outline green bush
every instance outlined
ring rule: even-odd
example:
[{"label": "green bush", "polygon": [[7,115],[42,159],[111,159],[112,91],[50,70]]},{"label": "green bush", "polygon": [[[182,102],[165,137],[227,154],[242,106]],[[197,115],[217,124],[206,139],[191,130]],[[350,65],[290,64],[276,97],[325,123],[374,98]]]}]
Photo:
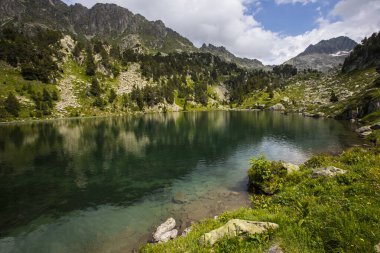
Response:
[{"label": "green bush", "polygon": [[253,158],[250,162],[252,167],[248,171],[250,190],[256,193],[262,193],[271,195],[277,192],[282,188],[287,172],[286,168],[283,168],[281,162],[273,162],[269,161],[264,157],[262,156],[258,158]]},{"label": "green bush", "polygon": [[5,101],[5,107],[6,111],[7,111],[11,114],[16,117],[18,117],[20,109],[20,104],[18,100],[13,93],[9,93],[7,99]]}]

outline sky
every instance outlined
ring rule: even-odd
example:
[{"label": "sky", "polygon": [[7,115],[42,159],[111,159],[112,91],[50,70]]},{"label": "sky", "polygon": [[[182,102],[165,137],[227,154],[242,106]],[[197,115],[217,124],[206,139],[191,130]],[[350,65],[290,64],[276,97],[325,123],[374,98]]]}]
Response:
[{"label": "sky", "polygon": [[358,42],[376,32],[380,31],[380,0],[63,0],[68,4],[80,3],[90,8],[97,2],[106,3],[114,3],[124,7],[135,13],[141,14],[149,20],[162,20],[166,25],[192,41],[198,47],[205,43],[210,43],[217,46],[224,46],[231,52],[240,57],[260,59],[265,64],[280,64],[302,52],[308,45],[317,43],[321,40],[341,36],[347,36]]}]

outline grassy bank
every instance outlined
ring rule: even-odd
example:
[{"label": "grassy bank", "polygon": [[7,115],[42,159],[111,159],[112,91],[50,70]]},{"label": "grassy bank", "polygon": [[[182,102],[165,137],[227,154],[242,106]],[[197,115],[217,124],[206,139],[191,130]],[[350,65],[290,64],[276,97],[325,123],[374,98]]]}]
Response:
[{"label": "grassy bank", "polygon": [[[300,171],[284,176],[276,170],[276,163],[269,163],[272,167],[267,167],[265,160],[260,160],[265,163],[261,175],[269,175],[268,172],[272,172],[271,176],[262,177],[270,184],[274,184],[275,194],[271,195],[252,195],[252,208],[244,208],[223,214],[216,219],[205,220],[193,226],[191,234],[163,244],[150,244],[143,247],[141,252],[263,252],[275,244],[280,245],[284,252],[374,252],[374,245],[380,242],[380,233],[379,229],[380,221],[380,148],[367,149],[359,148],[354,148],[343,153],[339,156],[320,155],[312,158],[302,166]],[[223,225],[232,218],[237,218],[258,221],[269,221],[279,224],[280,228],[273,233],[243,238],[224,238],[212,247],[199,245],[198,240],[201,235]],[[331,165],[348,171],[346,174],[331,178],[312,178],[312,169]],[[253,167],[257,166],[258,160],[254,160]]]}]

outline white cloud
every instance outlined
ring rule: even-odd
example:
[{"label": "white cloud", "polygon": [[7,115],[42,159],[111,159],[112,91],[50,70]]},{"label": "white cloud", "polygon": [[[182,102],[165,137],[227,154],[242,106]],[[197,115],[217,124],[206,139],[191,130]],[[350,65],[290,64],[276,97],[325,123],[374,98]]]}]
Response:
[{"label": "white cloud", "polygon": [[[310,43],[314,44],[324,39],[345,35],[359,41],[364,37],[380,29],[380,0],[341,0],[326,17],[321,16],[316,22],[318,27],[301,35],[295,36],[287,36],[267,30],[254,18],[254,14],[249,14],[246,6],[250,5],[257,9],[261,8],[260,0],[99,0],[103,2],[114,3],[125,7],[136,13],[140,13],[150,20],[162,19],[165,24],[191,40],[195,45],[199,46],[203,43],[211,43],[215,45],[223,45],[235,54],[242,57],[257,58],[267,64],[279,64],[303,51]],[[293,3],[298,2],[302,3],[313,2],[318,0],[274,0],[278,3]],[[72,0],[90,7],[99,1],[85,0]]]},{"label": "white cloud", "polygon": [[316,0],[275,0],[275,3],[278,4],[293,4],[300,3],[304,5],[310,3],[314,3],[318,1]]}]

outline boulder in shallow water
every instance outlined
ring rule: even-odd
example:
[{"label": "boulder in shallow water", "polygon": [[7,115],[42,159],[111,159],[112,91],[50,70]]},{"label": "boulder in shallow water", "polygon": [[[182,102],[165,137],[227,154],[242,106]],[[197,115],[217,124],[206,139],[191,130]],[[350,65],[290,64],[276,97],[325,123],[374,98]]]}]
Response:
[{"label": "boulder in shallow water", "polygon": [[334,177],[338,175],[345,174],[347,173],[347,171],[333,166],[329,166],[322,168],[314,169],[312,173],[312,178],[325,177]]},{"label": "boulder in shallow water", "polygon": [[178,234],[178,230],[176,229],[174,229],[165,233],[160,236],[160,240],[157,242],[162,243],[167,242],[172,239],[176,238]]},{"label": "boulder in shallow water", "polygon": [[163,223],[158,227],[156,231],[153,235],[154,240],[157,242],[167,242],[167,241],[176,237],[178,233],[178,230],[174,229],[176,225],[176,220],[175,222],[174,218],[169,218],[168,220]]},{"label": "boulder in shallow water", "polygon": [[220,239],[224,237],[232,237],[249,234],[261,234],[271,229],[276,229],[279,227],[278,224],[267,222],[248,221],[248,220],[233,219],[228,221],[225,225],[217,229],[211,231],[201,236],[199,240],[200,244],[206,244],[213,245]]}]

